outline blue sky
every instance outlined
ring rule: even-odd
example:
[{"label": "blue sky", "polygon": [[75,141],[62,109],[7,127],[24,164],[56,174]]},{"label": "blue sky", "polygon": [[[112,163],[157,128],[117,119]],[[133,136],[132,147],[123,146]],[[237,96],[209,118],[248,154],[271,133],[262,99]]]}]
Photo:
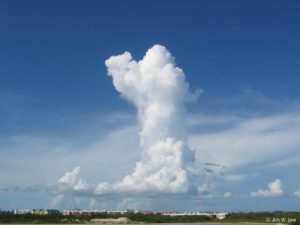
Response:
[{"label": "blue sky", "polygon": [[[93,207],[110,209],[131,207],[157,209],[204,210],[297,210],[300,206],[300,184],[297,172],[300,162],[299,143],[300,127],[300,91],[299,87],[300,55],[300,5],[297,1],[102,1],[1,1],[0,6],[0,152],[0,208],[37,208],[50,207],[54,196],[49,187],[67,172],[77,166],[81,166],[81,176],[90,183],[102,181],[115,182],[131,172],[140,157],[138,142],[138,126],[134,107],[119,96],[106,72],[105,59],[129,50],[135,59],[142,59],[147,49],[156,44],[165,45],[175,57],[177,65],[184,70],[191,89],[201,88],[204,92],[197,102],[187,104],[187,128],[189,144],[196,149],[199,164],[205,167],[207,163],[220,164],[208,168],[214,171],[214,175],[201,175],[205,195],[198,199],[167,196],[157,199],[98,199]],[[90,199],[79,196],[70,196],[61,201],[60,208],[91,208]],[[267,185],[277,180],[281,180],[280,191],[274,195]],[[225,192],[230,192],[230,197],[223,198]]]}]

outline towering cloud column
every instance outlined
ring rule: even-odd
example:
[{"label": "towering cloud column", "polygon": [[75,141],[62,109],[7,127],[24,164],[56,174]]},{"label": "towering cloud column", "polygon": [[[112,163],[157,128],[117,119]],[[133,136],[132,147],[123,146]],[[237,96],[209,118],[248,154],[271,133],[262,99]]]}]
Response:
[{"label": "towering cloud column", "polygon": [[[185,113],[185,101],[190,96],[188,83],[185,80],[185,76],[183,71],[175,65],[175,61],[170,52],[164,46],[156,45],[149,49],[143,59],[139,61],[133,60],[131,55],[128,51],[121,55],[110,57],[105,63],[108,70],[108,75],[112,77],[115,88],[122,96],[136,107],[140,126],[140,145],[143,152],[141,161],[137,162],[133,173],[124,177],[124,179],[113,187],[116,191],[127,192],[151,192],[174,193],[187,193],[190,187],[189,175],[186,169],[187,165],[194,160],[194,153],[186,146],[185,127],[184,123]],[[100,187],[106,186],[101,183]]]}]

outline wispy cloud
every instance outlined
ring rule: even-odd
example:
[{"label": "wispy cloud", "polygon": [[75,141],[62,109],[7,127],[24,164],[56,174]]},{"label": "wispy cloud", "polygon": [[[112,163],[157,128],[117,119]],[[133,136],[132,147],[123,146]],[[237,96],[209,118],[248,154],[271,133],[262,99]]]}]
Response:
[{"label": "wispy cloud", "polygon": [[204,114],[192,114],[187,117],[186,122],[187,126],[191,127],[196,126],[212,126],[229,125],[233,126],[234,125],[238,122],[240,122],[243,118],[243,117],[236,115],[231,115],[227,113],[228,114],[222,115],[212,115],[206,114],[202,113]]},{"label": "wispy cloud", "polygon": [[296,155],[297,151],[300,146],[300,139],[298,138],[300,134],[300,115],[297,111],[293,113],[288,113],[244,119],[234,125],[234,127],[217,131],[210,131],[206,133],[197,134],[195,133],[190,136],[189,140],[189,144],[195,148],[198,161],[210,161],[230,167],[242,166],[266,161],[270,162],[277,159],[288,153]]},{"label": "wispy cloud", "polygon": [[243,174],[227,174],[229,175],[225,175],[220,178],[224,179],[225,181],[234,182],[239,182],[245,180],[247,177],[247,175]]}]

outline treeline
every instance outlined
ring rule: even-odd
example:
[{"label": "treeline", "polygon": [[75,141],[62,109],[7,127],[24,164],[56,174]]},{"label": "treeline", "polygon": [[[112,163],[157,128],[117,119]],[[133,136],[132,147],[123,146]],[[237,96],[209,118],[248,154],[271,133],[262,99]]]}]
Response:
[{"label": "treeline", "polygon": [[[231,213],[227,215],[226,219],[222,220],[225,222],[247,222],[268,223],[280,223],[287,224],[300,225],[300,212],[290,212],[276,211],[274,212],[252,212],[246,213],[242,212],[238,213]],[[296,219],[296,221],[290,222],[292,221],[288,221],[289,218],[291,220]]]},{"label": "treeline", "polygon": [[[128,212],[124,214],[110,214],[106,213],[91,215],[62,215],[61,213],[57,213],[48,215],[20,214],[14,214],[11,212],[0,212],[0,223],[46,223],[50,224],[75,223],[89,223],[91,219],[98,218],[113,218],[126,217],[133,222],[156,223],[185,223],[208,222],[232,222],[236,223],[241,222],[266,223],[269,219],[271,224],[273,218],[278,219],[285,218],[296,219],[296,222],[294,222],[288,223],[293,225],[300,225],[300,212],[282,212],[279,211],[275,212],[266,212],[232,213],[228,214],[224,220],[217,220],[216,218],[205,216],[166,216],[159,213],[155,214],[147,214]],[[280,222],[272,222],[274,223],[278,223]],[[285,224],[288,224],[286,221]]]},{"label": "treeline", "polygon": [[213,221],[213,218],[206,216],[175,216],[177,217],[166,216],[159,214],[150,214],[134,213],[130,212],[123,214],[112,214],[104,213],[93,215],[67,215],[57,214],[45,215],[23,214],[15,214],[6,212],[2,212],[0,215],[0,223],[60,223],[89,223],[91,219],[98,218],[115,218],[126,217],[133,222],[156,223],[174,223],[197,222],[208,222]]},{"label": "treeline", "polygon": [[42,215],[26,214],[15,214],[11,212],[0,212],[0,223],[61,223],[64,216],[61,214]]},{"label": "treeline", "polygon": [[140,213],[133,214],[135,213],[129,213],[124,217],[126,217],[132,221],[140,222],[153,223],[185,223],[190,222],[188,223],[199,222],[210,222],[214,221],[214,219],[210,217],[206,216],[167,216],[159,214],[149,214],[145,215]]}]

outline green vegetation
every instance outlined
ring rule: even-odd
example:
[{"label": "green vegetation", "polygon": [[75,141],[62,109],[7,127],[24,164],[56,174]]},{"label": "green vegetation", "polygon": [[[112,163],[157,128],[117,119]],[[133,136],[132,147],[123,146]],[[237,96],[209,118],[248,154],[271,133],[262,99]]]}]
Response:
[{"label": "green vegetation", "polygon": [[[232,222],[236,223],[241,222],[245,222],[266,223],[266,222],[273,223],[279,223],[296,225],[300,225],[300,212],[288,212],[277,211],[273,212],[257,212],[241,213],[243,212],[237,213],[231,213],[227,215],[226,219],[222,220],[222,222]],[[296,219],[296,222],[288,221],[289,219],[291,220]]]},{"label": "green vegetation", "polygon": [[140,222],[153,223],[177,223],[196,222],[212,222],[213,220],[213,218],[206,216],[175,216],[177,217],[166,216],[159,214],[149,214],[145,215],[140,213],[135,214],[133,213],[129,213],[125,216],[128,218],[132,221]]},{"label": "green vegetation", "polygon": [[61,219],[63,219],[63,217],[61,214],[45,215],[38,215],[28,214],[16,215],[10,212],[1,212],[0,215],[0,223],[61,223]]},{"label": "green vegetation", "polygon": [[12,213],[7,212],[5,213],[0,213],[0,223],[45,223],[49,224],[60,223],[58,224],[65,223],[89,223],[90,220],[96,218],[113,218],[126,217],[133,222],[142,223],[174,223],[197,222],[209,222],[214,219],[206,216],[180,216],[178,217],[164,216],[160,214],[146,214],[129,212],[125,214],[109,214],[105,213],[93,215],[71,215],[65,216],[61,214],[46,215],[42,215],[24,214],[16,215]]},{"label": "green vegetation", "polygon": [[[169,216],[165,216],[158,213],[156,214],[147,214],[128,212],[124,214],[110,214],[106,213],[87,215],[71,215],[65,216],[60,213],[55,213],[48,215],[44,215],[24,214],[16,215],[11,212],[0,212],[0,223],[45,223],[49,224],[78,223],[89,223],[90,220],[96,218],[113,218],[126,217],[134,223],[195,223],[208,222],[231,223],[251,222],[256,223],[266,223],[266,219],[270,219],[270,223],[281,223],[295,225],[300,225],[300,212],[281,212],[261,212],[239,213],[231,213],[223,220],[218,220],[214,218],[206,216],[179,216],[173,217]],[[297,219],[294,222],[272,221],[274,219],[283,219],[281,218],[290,219]]]}]

